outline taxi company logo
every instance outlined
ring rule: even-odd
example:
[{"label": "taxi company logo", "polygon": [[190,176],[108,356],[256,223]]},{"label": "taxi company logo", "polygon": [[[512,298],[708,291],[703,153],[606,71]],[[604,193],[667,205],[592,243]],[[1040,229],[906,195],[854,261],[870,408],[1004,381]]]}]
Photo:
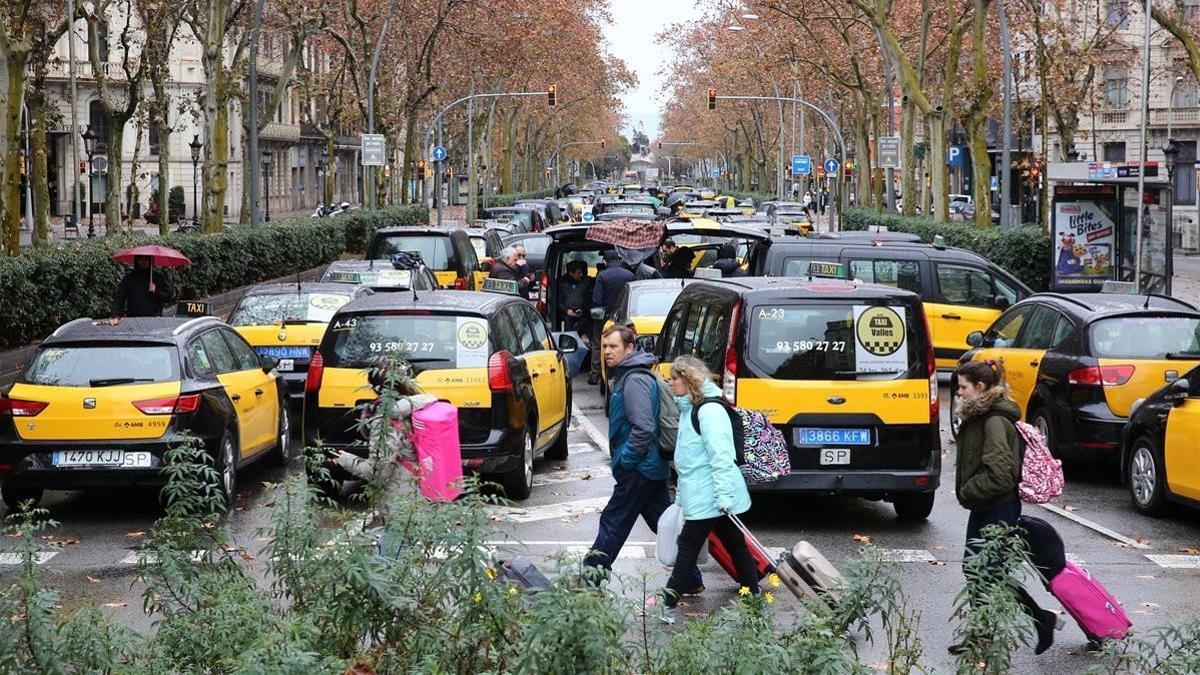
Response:
[{"label": "taxi company logo", "polygon": [[96,409],[96,399],[92,397],[85,397],[82,402],[82,407],[85,409]]},{"label": "taxi company logo", "polygon": [[477,322],[469,322],[460,326],[458,333],[458,341],[465,347],[472,349],[479,349],[486,343],[487,337],[486,332],[482,324]]},{"label": "taxi company logo", "polygon": [[286,340],[287,336],[288,335],[284,332],[282,331],[277,334],[277,338],[280,342],[284,342]]},{"label": "taxi company logo", "polygon": [[894,310],[886,307],[872,307],[863,312],[858,321],[856,331],[859,343],[871,354],[878,357],[886,357],[896,352],[904,342],[904,330],[902,320]]}]

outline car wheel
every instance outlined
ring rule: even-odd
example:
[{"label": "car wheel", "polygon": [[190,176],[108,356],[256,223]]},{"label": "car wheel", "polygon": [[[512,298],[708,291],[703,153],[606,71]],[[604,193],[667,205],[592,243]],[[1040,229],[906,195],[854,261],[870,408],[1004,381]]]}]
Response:
[{"label": "car wheel", "polygon": [[925,492],[896,495],[893,499],[893,506],[899,519],[903,521],[918,521],[927,519],[931,512],[935,501],[936,492]]},{"label": "car wheel", "polygon": [[272,460],[276,465],[285,466],[293,460],[291,437],[292,429],[290,423],[291,419],[289,403],[286,398],[281,398],[279,406],[277,444],[272,454]]},{"label": "car wheel", "polygon": [[1131,499],[1136,510],[1145,515],[1160,515],[1165,509],[1165,475],[1164,466],[1156,443],[1147,436],[1141,436],[1135,441],[1129,461],[1129,486]]},{"label": "car wheel", "polygon": [[502,475],[500,483],[505,495],[508,499],[520,501],[528,498],[532,491],[533,476],[534,432],[531,424],[527,424],[523,435],[520,466],[513,470]]},{"label": "car wheel", "polygon": [[227,505],[232,504],[235,497],[236,484],[237,456],[236,447],[232,439],[232,434],[228,431],[223,435],[219,448],[216,469],[219,476],[219,489]]},{"label": "car wheel", "polygon": [[1054,439],[1054,432],[1052,423],[1048,412],[1046,408],[1039,404],[1034,407],[1029,414],[1028,418],[1031,425],[1038,429],[1045,440],[1048,448],[1054,457],[1060,458]]},{"label": "car wheel", "polygon": [[0,496],[11,514],[19,511],[24,503],[30,502],[30,508],[37,507],[42,499],[44,492],[43,488],[27,487],[18,487],[6,485],[0,485]]},{"label": "car wheel", "polygon": [[957,378],[952,378],[949,395],[949,409],[948,414],[950,430],[953,438],[957,440],[962,421],[957,412],[958,402],[957,388],[956,383]]}]

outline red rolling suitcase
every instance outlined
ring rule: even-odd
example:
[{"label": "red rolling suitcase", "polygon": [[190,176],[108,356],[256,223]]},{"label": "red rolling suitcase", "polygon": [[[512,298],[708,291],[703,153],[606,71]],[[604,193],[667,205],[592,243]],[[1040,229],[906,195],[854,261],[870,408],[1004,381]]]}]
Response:
[{"label": "red rolling suitcase", "polygon": [[[734,580],[740,582],[732,557],[715,532],[711,532],[708,536],[708,549],[713,558],[729,575]],[[753,536],[747,533],[746,538],[747,546],[756,563],[760,580],[773,570],[774,566],[766,552]]]}]

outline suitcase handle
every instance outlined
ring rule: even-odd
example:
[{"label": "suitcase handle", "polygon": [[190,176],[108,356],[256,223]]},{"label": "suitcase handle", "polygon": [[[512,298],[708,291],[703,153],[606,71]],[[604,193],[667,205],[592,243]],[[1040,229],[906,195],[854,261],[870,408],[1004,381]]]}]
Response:
[{"label": "suitcase handle", "polygon": [[771,562],[767,572],[775,572],[775,562],[762,544],[744,524],[737,515],[727,511],[725,515],[730,519],[743,535],[748,543],[754,547],[763,559]]}]

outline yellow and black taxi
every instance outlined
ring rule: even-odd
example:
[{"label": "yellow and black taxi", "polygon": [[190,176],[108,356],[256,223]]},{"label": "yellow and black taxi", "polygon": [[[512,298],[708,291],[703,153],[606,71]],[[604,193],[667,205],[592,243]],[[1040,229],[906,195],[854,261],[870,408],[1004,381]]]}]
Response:
[{"label": "yellow and black taxi", "polygon": [[475,290],[475,274],[479,269],[479,261],[469,236],[464,229],[455,227],[442,228],[423,226],[412,227],[401,226],[376,229],[364,258],[387,270],[394,254],[401,252],[416,254],[424,264],[433,274],[439,287],[466,290]]},{"label": "yellow and black taxi", "polygon": [[697,356],[720,376],[724,396],[731,404],[762,412],[785,436],[791,458],[792,474],[772,484],[751,489],[790,493],[839,494],[891,501],[900,519],[924,520],[932,509],[941,471],[938,387],[933,350],[919,295],[902,289],[845,280],[845,267],[835,263],[813,263],[811,278],[751,277],[694,281],[681,291],[667,316],[656,349],[662,369],[681,355]]},{"label": "yellow and black taxi", "polygon": [[1133,505],[1140,512],[1147,515],[1157,515],[1166,511],[1169,504],[1181,504],[1200,509],[1200,365],[1136,403],[1122,434],[1122,475],[1129,488]]},{"label": "yellow and black taxi", "polygon": [[[617,324],[627,325],[633,328],[637,335],[636,346],[649,353],[655,353],[657,346],[657,342],[666,316],[684,286],[691,283],[694,279],[648,279],[629,282],[618,297],[616,313],[604,325],[604,329]],[[607,405],[607,367],[601,358],[601,389]]]},{"label": "yellow and black taxi", "polygon": [[235,493],[237,470],[259,458],[270,457],[281,462],[291,459],[289,414],[284,381],[275,370],[276,358],[257,355],[251,345],[223,321],[208,316],[101,319],[79,318],[60,327],[42,342],[25,371],[0,398],[0,492],[10,509],[25,500],[39,501],[45,489],[77,489],[164,484],[164,454],[185,435],[198,437],[212,455],[227,500]]},{"label": "yellow and black taxi", "polygon": [[[1122,430],[1136,401],[1151,394],[1200,363],[1200,312],[1186,302],[1165,296],[1110,293],[1067,294],[1038,293],[1006,310],[988,329],[967,336],[972,349],[962,356],[962,361],[993,359],[1004,363],[1010,390],[1026,421],[1040,429],[1054,454],[1063,458],[1115,463],[1119,456]],[[957,431],[957,423],[952,419],[952,430]]]},{"label": "yellow and black taxi", "polygon": [[490,267],[503,248],[502,233],[511,234],[499,228],[486,226],[465,229],[474,248],[479,262],[478,267],[474,274],[475,288],[482,288],[484,281],[490,272]]},{"label": "yellow and black taxi", "polygon": [[322,275],[321,281],[330,284],[362,286],[376,292],[402,291],[415,290],[431,290],[440,286],[433,272],[423,265],[418,265],[410,268],[398,269],[387,260],[338,260],[331,262]]},{"label": "yellow and black taxi", "polygon": [[338,309],[354,299],[373,293],[368,287],[336,283],[302,282],[260,284],[248,289],[229,315],[228,322],[253,348],[258,355],[272,357],[277,360],[275,368],[285,382],[289,399],[295,402],[301,401],[310,357],[319,344],[329,322]]},{"label": "yellow and black taxi", "polygon": [[836,262],[846,266],[851,278],[911,291],[920,295],[930,328],[939,368],[949,370],[956,367],[959,357],[968,350],[967,337],[971,332],[984,330],[1007,308],[1030,295],[1030,289],[1002,268],[973,252],[943,245],[912,242],[909,235],[898,233],[843,232],[819,237],[777,237],[756,248],[748,264],[749,274],[769,276],[797,276],[806,274],[810,261]]},{"label": "yellow and black taxi", "polygon": [[[464,469],[494,476],[510,499],[526,499],[532,490],[534,457],[543,453],[549,459],[566,459],[571,392],[564,355],[578,348],[573,338],[563,337],[559,345],[531,304],[508,292],[439,291],[421,294],[378,294],[351,302],[338,310],[310,363],[306,386],[303,424],[305,441],[366,456],[369,447],[357,427],[361,405],[378,397],[368,380],[368,370],[396,354],[405,360],[419,389],[457,406]],[[505,281],[488,279],[488,286],[502,287]]]}]

